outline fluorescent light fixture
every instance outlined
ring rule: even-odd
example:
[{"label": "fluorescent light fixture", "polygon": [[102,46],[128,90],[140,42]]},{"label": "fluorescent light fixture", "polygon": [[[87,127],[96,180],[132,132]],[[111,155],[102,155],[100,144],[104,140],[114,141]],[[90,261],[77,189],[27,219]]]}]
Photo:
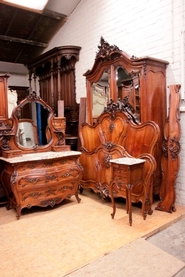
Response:
[{"label": "fluorescent light fixture", "polygon": [[42,11],[46,5],[48,1],[49,0],[3,0],[3,2],[5,2],[9,3],[13,5],[15,5],[26,8],[26,9],[30,9]]}]

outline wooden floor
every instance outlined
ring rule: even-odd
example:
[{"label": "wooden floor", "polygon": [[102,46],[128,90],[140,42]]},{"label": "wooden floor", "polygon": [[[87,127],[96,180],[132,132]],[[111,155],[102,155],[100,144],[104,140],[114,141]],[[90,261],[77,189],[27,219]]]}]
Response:
[{"label": "wooden floor", "polygon": [[112,206],[110,200],[106,201],[100,199],[99,196],[85,189],[81,197],[81,202],[77,203],[75,197],[66,200],[62,203],[54,208],[39,208],[35,207],[29,210],[24,209],[19,220],[16,219],[14,210],[7,211],[5,207],[0,207],[0,238],[1,242],[0,246],[0,276],[7,277],[29,277],[34,276],[43,277],[61,277],[92,262],[117,249],[130,243],[135,243],[142,238],[144,239],[151,235],[156,233],[185,216],[185,207],[181,207],[176,204],[177,211],[171,214],[154,210],[157,203],[153,205],[154,211],[152,215],[143,220],[139,206],[133,206],[133,225],[129,226],[128,216],[125,211],[125,200],[117,201],[117,211],[114,219],[111,218]]}]

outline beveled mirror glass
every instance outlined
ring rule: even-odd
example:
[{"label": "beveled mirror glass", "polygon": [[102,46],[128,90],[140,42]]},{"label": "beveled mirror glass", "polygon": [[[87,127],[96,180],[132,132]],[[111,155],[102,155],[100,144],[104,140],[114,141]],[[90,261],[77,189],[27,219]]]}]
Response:
[{"label": "beveled mirror glass", "polygon": [[140,112],[139,95],[139,75],[136,73],[129,74],[122,66],[118,66],[116,69],[116,77],[117,91],[117,95],[118,99],[123,99],[126,97],[127,97],[129,102],[134,109],[138,117],[139,120],[140,116]]},{"label": "beveled mirror glass", "polygon": [[108,70],[105,70],[98,81],[98,82],[92,84],[92,103],[93,103],[92,107],[92,111],[93,117],[97,117],[103,112],[105,107],[106,107],[110,97],[109,78],[110,78]]}]

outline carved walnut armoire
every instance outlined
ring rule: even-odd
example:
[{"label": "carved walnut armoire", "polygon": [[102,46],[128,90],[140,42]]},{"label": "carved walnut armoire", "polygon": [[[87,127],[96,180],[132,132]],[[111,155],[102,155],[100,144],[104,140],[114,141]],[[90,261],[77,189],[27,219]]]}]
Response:
[{"label": "carved walnut armoire", "polygon": [[160,133],[158,144],[156,146],[155,158],[157,163],[157,169],[155,173],[153,190],[154,194],[158,194],[160,189],[162,176],[161,169],[162,146],[163,138],[163,132],[167,115],[166,94],[166,67],[169,63],[166,61],[146,56],[144,57],[140,57],[130,56],[114,45],[110,45],[101,37],[100,43],[92,69],[87,71],[84,75],[86,77],[87,95],[87,123],[92,124],[103,111],[106,106],[107,102],[111,99],[117,102],[117,100],[127,98],[129,102],[133,107],[138,118],[138,122],[143,123],[147,121],[153,121],[159,125]]}]

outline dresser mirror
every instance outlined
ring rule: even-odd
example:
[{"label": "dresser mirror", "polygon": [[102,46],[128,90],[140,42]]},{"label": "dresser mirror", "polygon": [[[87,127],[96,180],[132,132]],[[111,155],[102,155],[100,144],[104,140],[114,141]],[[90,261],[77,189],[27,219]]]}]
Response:
[{"label": "dresser mirror", "polygon": [[16,142],[22,146],[25,147],[31,147],[35,145],[39,145],[38,132],[38,128],[35,124],[34,126],[34,121],[30,119],[19,119],[18,126],[18,128],[16,136]]},{"label": "dresser mirror", "polygon": [[8,157],[29,153],[38,152],[55,151],[70,150],[70,147],[65,144],[65,129],[66,125],[65,121],[65,117],[55,117],[54,113],[51,107],[46,103],[34,92],[27,97],[23,100],[13,109],[11,118],[9,119],[11,127],[10,131],[5,133],[3,137],[3,143],[2,147],[3,152],[3,156]]},{"label": "dresser mirror", "polygon": [[48,142],[46,136],[46,132],[48,125],[48,120],[50,113],[50,111],[48,107],[42,103],[40,103],[40,99],[36,99],[35,97],[28,97],[25,101],[20,104],[13,112],[13,116],[18,122],[18,127],[17,131],[16,138],[17,143],[24,147],[32,147],[35,145],[46,145],[49,141]]}]

